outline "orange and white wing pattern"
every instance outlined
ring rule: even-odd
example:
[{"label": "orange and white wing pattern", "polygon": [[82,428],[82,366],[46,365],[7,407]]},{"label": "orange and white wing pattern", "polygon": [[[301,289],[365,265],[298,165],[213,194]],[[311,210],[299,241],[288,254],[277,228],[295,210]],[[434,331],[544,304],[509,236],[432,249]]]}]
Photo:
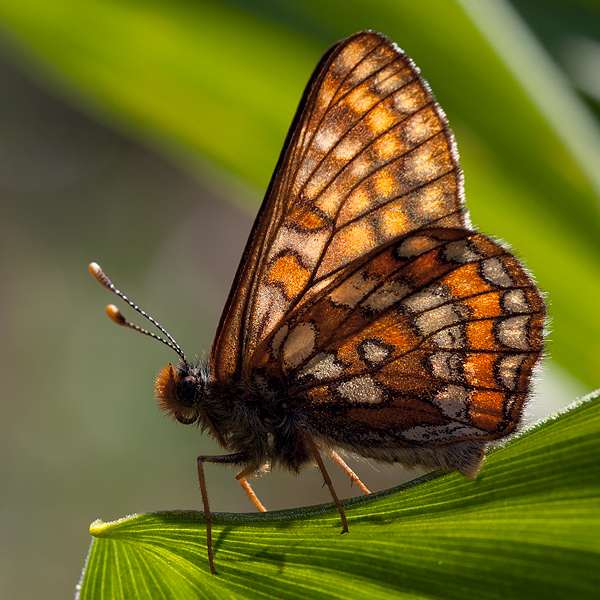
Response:
[{"label": "orange and white wing pattern", "polygon": [[411,59],[381,33],[360,32],[333,46],[322,58],[306,88],[266,196],[254,226],[220,322],[211,355],[215,381],[224,383],[247,372],[262,359],[254,355],[261,342],[289,315],[338,278],[344,269],[384,244],[417,229],[431,227],[470,227],[462,194],[462,178],[454,140],[443,113]]},{"label": "orange and white wing pattern", "polygon": [[354,265],[309,301],[266,340],[257,356],[264,358],[256,373],[287,380],[289,396],[304,416],[309,427],[331,443],[383,460],[399,460],[393,449],[399,446],[448,444],[468,440],[486,441],[506,436],[516,427],[529,390],[530,377],[543,349],[544,303],[538,290],[515,257],[491,239],[470,230],[454,228],[424,228],[385,245]]}]

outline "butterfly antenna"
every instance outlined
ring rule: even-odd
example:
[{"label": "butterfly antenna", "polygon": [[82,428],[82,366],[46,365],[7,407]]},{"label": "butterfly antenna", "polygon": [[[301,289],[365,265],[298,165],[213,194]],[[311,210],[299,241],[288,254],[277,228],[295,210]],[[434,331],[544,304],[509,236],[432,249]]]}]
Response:
[{"label": "butterfly antenna", "polygon": [[90,271],[96,280],[123,300],[137,312],[147,319],[169,339],[167,340],[132,323],[126,319],[115,305],[111,304],[106,307],[106,311],[109,317],[117,324],[128,327],[134,330],[158,340],[173,349],[180,357],[187,366],[188,362],[181,348],[169,333],[153,318],[141,309],[119,290],[115,286],[97,263],[93,262],[89,266]]}]

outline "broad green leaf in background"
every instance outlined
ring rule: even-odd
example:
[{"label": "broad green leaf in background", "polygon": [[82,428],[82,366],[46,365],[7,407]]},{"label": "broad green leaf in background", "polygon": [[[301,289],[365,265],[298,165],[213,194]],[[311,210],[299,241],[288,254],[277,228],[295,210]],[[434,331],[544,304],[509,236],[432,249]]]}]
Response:
[{"label": "broad green leaf in background", "polygon": [[457,474],[425,476],[401,487],[345,502],[350,532],[341,537],[338,511],[328,505],[256,515],[216,514],[213,534],[218,577],[211,576],[206,559],[205,524],[202,513],[166,512],[138,515],[110,523],[95,522],[91,528],[94,538],[79,591],[79,600],[115,600],[223,598],[434,598],[545,599],[594,597],[600,586],[600,398],[598,393],[535,425],[489,455],[477,480],[468,480]]},{"label": "broad green leaf in background", "polygon": [[[477,28],[458,3],[445,0],[404,1],[375,0],[366,11],[363,1],[330,2],[217,1],[115,0],[5,0],[0,7],[4,38],[28,53],[25,62],[58,91],[115,126],[122,127],[193,171],[210,162],[254,185],[265,188],[301,90],[320,54],[334,41],[360,29],[377,28],[399,43],[417,62],[449,116],[457,137],[465,171],[468,203],[475,221],[485,232],[506,239],[527,262],[551,300],[550,315],[553,320],[551,357],[588,385],[597,386],[600,357],[600,319],[591,298],[600,298],[600,221],[596,162],[600,162],[600,137],[597,120],[557,74],[552,61],[505,0],[486,0],[485,4],[462,1],[481,29]],[[200,175],[205,179],[214,177],[204,168]]]}]

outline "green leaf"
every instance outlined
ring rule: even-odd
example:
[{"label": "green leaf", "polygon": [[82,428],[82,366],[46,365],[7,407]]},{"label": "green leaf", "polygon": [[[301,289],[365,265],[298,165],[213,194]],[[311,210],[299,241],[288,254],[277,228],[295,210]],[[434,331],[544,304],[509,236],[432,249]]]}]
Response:
[{"label": "green leaf", "polygon": [[468,480],[457,474],[429,475],[402,486],[344,502],[351,532],[341,537],[339,516],[331,504],[260,514],[215,514],[214,535],[215,559],[220,576],[211,576],[207,565],[204,514],[196,512],[156,512],[129,517],[110,523],[95,522],[90,529],[95,537],[82,578],[79,600],[174,598],[181,599],[212,598],[457,598],[590,598],[600,587],[600,392],[535,425],[490,453],[477,480]]}]

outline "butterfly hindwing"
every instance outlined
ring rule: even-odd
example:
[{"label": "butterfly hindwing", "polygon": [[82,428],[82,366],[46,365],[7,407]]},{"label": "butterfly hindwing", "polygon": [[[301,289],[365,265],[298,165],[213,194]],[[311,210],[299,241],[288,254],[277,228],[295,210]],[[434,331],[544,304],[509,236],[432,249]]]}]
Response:
[{"label": "butterfly hindwing", "polygon": [[387,38],[376,32],[361,32],[330,48],[311,78],[295,118],[277,168],[251,234],[220,323],[211,356],[216,380],[224,383],[244,372],[245,377],[259,357],[254,356],[259,345],[291,311],[303,305],[353,263],[389,241],[421,227],[469,227],[468,217],[464,208],[461,174],[452,134],[440,109],[412,61]]},{"label": "butterfly hindwing", "polygon": [[332,444],[354,448],[378,445],[444,444],[469,439],[489,440],[504,436],[514,429],[529,391],[529,382],[543,345],[544,305],[537,288],[515,258],[499,244],[474,231],[452,228],[419,230],[378,249],[354,265],[290,316],[262,345],[255,361],[256,372],[288,382],[290,403],[301,411],[309,425]]}]

